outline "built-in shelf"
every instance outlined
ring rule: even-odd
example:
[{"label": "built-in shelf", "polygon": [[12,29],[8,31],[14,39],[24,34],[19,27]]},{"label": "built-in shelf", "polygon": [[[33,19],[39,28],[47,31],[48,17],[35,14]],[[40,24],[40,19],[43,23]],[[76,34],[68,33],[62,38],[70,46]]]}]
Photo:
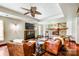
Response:
[{"label": "built-in shelf", "polygon": [[47,30],[67,30],[67,28],[50,28]]},{"label": "built-in shelf", "polygon": [[53,24],[50,24],[48,29],[50,33],[51,32],[55,34],[56,32],[56,35],[66,35],[66,32],[68,28],[66,27],[66,23],[57,23]]}]

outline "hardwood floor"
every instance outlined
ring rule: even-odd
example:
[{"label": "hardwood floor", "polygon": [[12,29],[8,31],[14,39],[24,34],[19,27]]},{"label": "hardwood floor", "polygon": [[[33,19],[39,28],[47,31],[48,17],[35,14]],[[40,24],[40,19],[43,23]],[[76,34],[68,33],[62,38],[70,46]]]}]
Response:
[{"label": "hardwood floor", "polygon": [[0,48],[0,56],[9,56],[9,55],[8,51],[7,46],[3,46],[1,47]]}]

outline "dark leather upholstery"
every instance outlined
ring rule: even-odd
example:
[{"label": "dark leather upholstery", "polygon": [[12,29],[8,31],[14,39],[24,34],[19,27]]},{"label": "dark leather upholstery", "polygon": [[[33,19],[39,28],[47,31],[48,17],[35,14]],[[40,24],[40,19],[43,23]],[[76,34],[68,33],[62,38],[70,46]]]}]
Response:
[{"label": "dark leather upholstery", "polygon": [[20,43],[18,43],[8,42],[7,45],[10,57],[11,56],[24,56],[24,54],[23,45]]},{"label": "dark leather upholstery", "polygon": [[77,56],[79,56],[79,44],[77,44]]},{"label": "dark leather upholstery", "polygon": [[53,54],[57,55],[60,49],[61,45],[61,41],[59,40],[53,41],[50,40],[46,41],[44,45],[45,45],[45,50]]},{"label": "dark leather upholstery", "polygon": [[13,45],[14,51],[13,49],[14,53],[14,56],[24,56],[24,53],[23,44],[19,43],[17,43]]},{"label": "dark leather upholstery", "polygon": [[20,43],[8,42],[7,45],[10,56],[32,56],[33,54],[34,52],[35,54],[35,42],[30,42]]},{"label": "dark leather upholstery", "polygon": [[35,42],[28,42],[23,44],[25,56],[33,56],[33,54],[35,51]]},{"label": "dark leather upholstery", "polygon": [[[54,40],[56,41],[48,40],[46,41],[45,42],[43,46],[43,49],[46,51],[41,55],[44,56],[58,56],[56,55],[62,56],[79,56],[79,43],[78,45],[75,41],[69,40],[65,40],[64,42],[64,46],[67,51],[66,50],[65,55],[62,53],[65,51],[61,51],[62,46],[61,48],[62,45],[60,40]],[[35,54],[35,48],[36,50],[35,43],[37,42],[33,42],[27,41],[25,42],[24,42],[21,44],[22,43],[18,44],[20,43],[15,43],[11,42],[7,43],[8,48],[10,56],[33,56],[34,52]]]},{"label": "dark leather upholstery", "polygon": [[14,48],[13,47],[13,43],[9,42],[8,44],[7,42],[7,45],[10,57],[11,55],[12,57],[14,53],[13,52]]},{"label": "dark leather upholstery", "polygon": [[69,40],[65,40],[65,45],[64,43],[66,50],[67,48],[67,54],[66,55],[70,56],[74,56],[78,54],[76,53],[77,51],[76,52],[77,47],[76,42],[71,40],[67,41]]}]

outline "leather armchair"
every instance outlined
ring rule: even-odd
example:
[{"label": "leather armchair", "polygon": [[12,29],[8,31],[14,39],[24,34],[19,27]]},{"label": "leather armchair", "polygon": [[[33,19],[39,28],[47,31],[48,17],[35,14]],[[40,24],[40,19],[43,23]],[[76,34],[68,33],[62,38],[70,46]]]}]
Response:
[{"label": "leather armchair", "polygon": [[8,51],[10,56],[13,56],[14,52],[13,54],[14,51],[12,50],[14,50],[13,45],[13,43],[9,42],[7,43]]},{"label": "leather armchair", "polygon": [[58,53],[62,44],[61,45],[61,41],[59,40],[53,41],[50,40],[46,41],[44,45],[45,45],[45,48],[46,52],[49,52],[47,53],[45,54],[49,54],[48,53],[53,55],[58,55]]},{"label": "leather armchair", "polygon": [[7,45],[10,57],[11,56],[24,56],[24,54],[23,45],[20,43],[18,43],[8,42]]},{"label": "leather armchair", "polygon": [[79,44],[77,44],[77,56],[79,56]]},{"label": "leather armchair", "polygon": [[13,46],[14,50],[13,49],[14,53],[14,56],[24,56],[24,53],[23,44],[19,43],[15,43]]},{"label": "leather armchair", "polygon": [[67,48],[67,52],[66,55],[69,56],[76,56],[77,54],[77,46],[75,41],[71,40],[67,41],[69,40],[65,40],[65,45],[64,43],[66,50]]}]

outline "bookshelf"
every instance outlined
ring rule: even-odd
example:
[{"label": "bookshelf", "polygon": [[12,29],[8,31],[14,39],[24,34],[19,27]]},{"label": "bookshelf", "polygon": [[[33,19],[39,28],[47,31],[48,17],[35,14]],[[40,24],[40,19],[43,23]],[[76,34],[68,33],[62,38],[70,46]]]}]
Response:
[{"label": "bookshelf", "polygon": [[49,24],[48,26],[48,29],[51,33],[52,31],[52,35],[66,35],[66,30],[69,28],[66,27],[66,23],[57,23],[53,24]]}]

